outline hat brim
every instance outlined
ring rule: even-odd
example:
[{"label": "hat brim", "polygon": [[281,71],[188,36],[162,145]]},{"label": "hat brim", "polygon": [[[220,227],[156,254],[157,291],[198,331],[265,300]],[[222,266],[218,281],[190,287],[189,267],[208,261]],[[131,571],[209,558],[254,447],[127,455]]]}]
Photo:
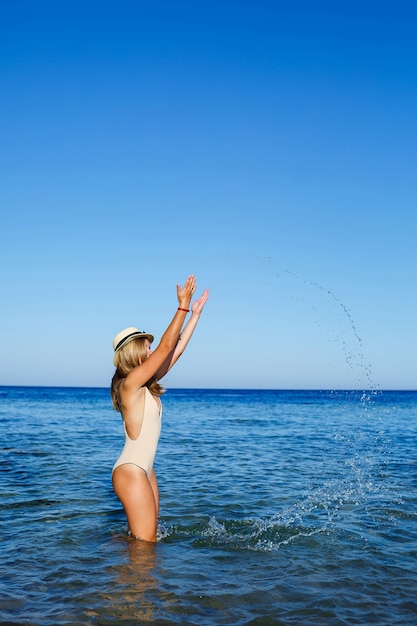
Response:
[{"label": "hat brim", "polygon": [[140,334],[136,334],[129,337],[123,342],[121,346],[114,351],[113,362],[113,363],[116,367],[116,356],[121,349],[129,343],[135,339],[140,338],[147,338],[151,344],[154,340],[154,336],[148,333],[142,333]]}]

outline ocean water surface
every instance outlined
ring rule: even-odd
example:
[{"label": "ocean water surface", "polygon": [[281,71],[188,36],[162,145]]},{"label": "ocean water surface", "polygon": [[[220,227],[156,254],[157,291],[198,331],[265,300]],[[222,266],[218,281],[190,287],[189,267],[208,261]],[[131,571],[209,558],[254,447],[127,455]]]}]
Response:
[{"label": "ocean water surface", "polygon": [[0,438],[1,490],[0,509],[0,623],[33,625],[118,624],[264,625],[281,624],[416,624],[417,609],[417,392],[169,390],[163,399],[163,428],[155,465],[160,487],[161,509],[158,543],[154,547],[128,538],[123,511],[111,488],[111,468],[124,443],[121,417],[112,409],[108,389],[0,387]]}]

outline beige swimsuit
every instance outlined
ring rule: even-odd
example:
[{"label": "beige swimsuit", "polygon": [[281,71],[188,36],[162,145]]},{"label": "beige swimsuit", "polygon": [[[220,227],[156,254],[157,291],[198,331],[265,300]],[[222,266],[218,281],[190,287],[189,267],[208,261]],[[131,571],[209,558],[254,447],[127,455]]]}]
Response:
[{"label": "beige swimsuit", "polygon": [[152,395],[148,388],[145,386],[143,417],[139,436],[134,440],[129,437],[126,430],[125,422],[123,421],[125,436],[125,442],[124,447],[120,455],[113,468],[112,472],[121,465],[126,464],[132,464],[136,465],[145,471],[148,477],[152,469],[160,435],[162,419],[162,408],[160,403]]}]

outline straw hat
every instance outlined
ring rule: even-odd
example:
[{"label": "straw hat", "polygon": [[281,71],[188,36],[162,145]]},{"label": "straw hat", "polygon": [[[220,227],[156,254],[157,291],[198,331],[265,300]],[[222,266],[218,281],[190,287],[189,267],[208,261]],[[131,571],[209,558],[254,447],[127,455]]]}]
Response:
[{"label": "straw hat", "polygon": [[[128,327],[120,332],[114,337],[113,342],[114,355],[125,345],[130,342],[130,341],[139,337],[144,337],[148,339],[151,344],[154,340],[154,336],[148,333],[139,330],[135,327]],[[115,365],[115,358],[113,358],[113,362]]]}]

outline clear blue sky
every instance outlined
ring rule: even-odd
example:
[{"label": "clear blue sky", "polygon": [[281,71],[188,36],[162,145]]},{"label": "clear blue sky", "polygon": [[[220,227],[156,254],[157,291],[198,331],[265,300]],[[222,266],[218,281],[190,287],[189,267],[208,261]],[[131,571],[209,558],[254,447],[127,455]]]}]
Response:
[{"label": "clear blue sky", "polygon": [[200,291],[207,286],[212,295],[188,351],[166,381],[168,387],[329,388],[350,387],[417,388],[417,254],[416,250],[417,10],[415,2],[254,1],[164,2],[75,0],[55,2],[18,0],[0,4],[1,87],[1,321],[0,384],[108,386],[112,373],[112,335],[131,324],[160,336],[176,309],[176,283],[196,272]]}]

